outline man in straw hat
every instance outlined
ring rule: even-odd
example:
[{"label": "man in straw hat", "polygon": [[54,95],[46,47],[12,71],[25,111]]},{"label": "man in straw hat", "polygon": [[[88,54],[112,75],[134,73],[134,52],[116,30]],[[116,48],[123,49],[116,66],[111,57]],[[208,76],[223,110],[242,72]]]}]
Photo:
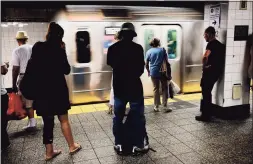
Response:
[{"label": "man in straw hat", "polygon": [[129,101],[131,109],[128,114],[127,121],[131,123],[131,131],[127,132],[127,135],[131,133],[132,137],[127,140],[132,143],[132,153],[136,153],[141,152],[148,149],[148,145],[144,145],[144,140],[146,133],[145,125],[144,106],[143,87],[140,78],[144,71],[144,54],[142,46],[133,42],[133,38],[137,36],[134,27],[132,23],[124,23],[121,28],[119,33],[119,37],[121,40],[109,47],[107,57],[107,64],[113,68],[113,77],[114,101],[114,112],[115,116],[113,119],[113,133],[115,137],[115,143],[114,150],[119,154],[123,153],[124,149],[130,145],[125,145],[126,141],[124,135],[123,121],[126,109],[126,105]]},{"label": "man in straw hat", "polygon": [[[12,63],[13,67],[12,71],[13,81],[13,92],[17,93],[18,92],[21,96],[24,103],[24,105],[28,112],[29,121],[27,126],[24,127],[24,130],[31,130],[35,128],[36,126],[36,120],[34,117],[34,110],[32,109],[32,105],[33,101],[31,100],[27,100],[18,89],[20,83],[24,75],[27,65],[32,53],[32,45],[26,44],[28,39],[28,36],[26,32],[24,31],[18,31],[16,35],[16,39],[19,47],[16,48],[12,53]],[[17,80],[18,78],[18,82]]]}]

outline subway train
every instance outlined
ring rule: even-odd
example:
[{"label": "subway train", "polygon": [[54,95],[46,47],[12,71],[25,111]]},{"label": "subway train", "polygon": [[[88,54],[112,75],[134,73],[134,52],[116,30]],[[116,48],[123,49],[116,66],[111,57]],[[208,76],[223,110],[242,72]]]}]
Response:
[{"label": "subway train", "polygon": [[[60,24],[64,28],[65,32],[63,40],[66,45],[66,51],[71,68],[70,76],[66,76],[70,94],[70,100],[72,104],[81,104],[108,101],[110,96],[112,72],[112,68],[106,64],[108,47],[114,43],[114,34],[120,30],[121,25],[125,22],[133,22],[136,32],[138,36],[133,41],[143,46],[145,54],[150,47],[148,42],[154,37],[161,39],[161,46],[164,47],[168,54],[168,59],[171,65],[173,81],[180,87],[183,93],[199,92],[200,88],[199,83],[200,83],[202,68],[201,60],[203,52],[204,38],[203,40],[204,16],[204,12],[193,8],[154,7],[132,6],[87,6],[67,5],[65,11],[59,13],[54,20]],[[153,95],[153,86],[150,78],[146,70],[141,77],[144,90],[144,96],[148,97]]]}]

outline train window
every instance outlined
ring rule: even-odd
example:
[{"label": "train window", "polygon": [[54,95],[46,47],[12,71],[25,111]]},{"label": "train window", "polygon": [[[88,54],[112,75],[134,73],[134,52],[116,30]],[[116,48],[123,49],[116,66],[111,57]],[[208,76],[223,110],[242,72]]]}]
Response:
[{"label": "train window", "polygon": [[154,30],[152,29],[145,29],[144,34],[145,45],[144,49],[145,55],[146,53],[151,47],[149,44],[152,38],[153,40],[154,36]]},{"label": "train window", "polygon": [[175,59],[177,56],[177,32],[176,30],[168,30],[167,35],[167,46],[168,58],[171,59]]},{"label": "train window", "polygon": [[87,31],[78,31],[76,34],[76,39],[77,55],[77,62],[80,63],[89,63],[91,60],[90,43],[90,39],[89,32]]}]

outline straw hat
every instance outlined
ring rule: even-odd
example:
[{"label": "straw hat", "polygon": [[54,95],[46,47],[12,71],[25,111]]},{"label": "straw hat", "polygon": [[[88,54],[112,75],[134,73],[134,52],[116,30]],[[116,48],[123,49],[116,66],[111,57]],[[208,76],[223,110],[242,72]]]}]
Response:
[{"label": "straw hat", "polygon": [[26,31],[18,31],[16,35],[16,39],[28,39],[28,35],[27,35]]}]

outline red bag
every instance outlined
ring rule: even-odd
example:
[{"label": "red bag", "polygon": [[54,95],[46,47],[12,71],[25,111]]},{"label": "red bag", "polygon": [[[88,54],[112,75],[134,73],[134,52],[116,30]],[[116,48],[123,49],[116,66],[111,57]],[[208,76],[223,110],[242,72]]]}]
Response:
[{"label": "red bag", "polygon": [[23,107],[23,102],[22,104],[21,96],[14,93],[10,93],[12,94],[9,94],[9,102],[8,106],[7,115],[8,116],[10,120],[20,120],[25,118],[26,116],[27,118],[27,114],[26,110]]}]

